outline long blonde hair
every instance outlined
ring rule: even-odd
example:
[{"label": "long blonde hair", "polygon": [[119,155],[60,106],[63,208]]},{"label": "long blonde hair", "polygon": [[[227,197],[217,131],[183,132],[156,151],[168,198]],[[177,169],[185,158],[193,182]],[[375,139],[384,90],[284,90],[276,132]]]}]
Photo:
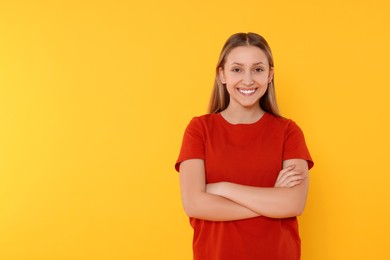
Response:
[{"label": "long blonde hair", "polygon": [[[237,33],[229,37],[224,46],[221,52],[218,63],[217,63],[215,80],[209,104],[209,113],[217,113],[223,111],[228,107],[230,99],[229,94],[219,76],[219,69],[223,67],[226,61],[226,58],[233,49],[240,46],[255,46],[261,49],[266,54],[270,68],[275,67],[271,50],[266,40],[260,35],[253,33]],[[264,111],[279,117],[281,116],[277,105],[274,86],[274,80],[272,77],[272,81],[268,84],[267,90],[259,101],[259,105]]]}]

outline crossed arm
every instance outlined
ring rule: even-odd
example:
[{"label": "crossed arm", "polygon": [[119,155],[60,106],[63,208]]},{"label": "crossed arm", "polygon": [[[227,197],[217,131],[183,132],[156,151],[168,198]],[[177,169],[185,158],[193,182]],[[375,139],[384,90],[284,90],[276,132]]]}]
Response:
[{"label": "crossed arm", "polygon": [[267,188],[246,186],[228,182],[222,182],[205,185],[205,172],[204,161],[199,159],[192,159],[181,162],[180,169],[180,184],[183,206],[185,211],[188,216],[201,219],[213,221],[224,221],[244,219],[263,215],[264,216],[274,218],[285,218],[300,215],[304,208],[306,200],[308,188],[308,166],[306,160],[296,159],[287,160],[283,162],[283,169],[279,174],[278,178],[273,188]]}]

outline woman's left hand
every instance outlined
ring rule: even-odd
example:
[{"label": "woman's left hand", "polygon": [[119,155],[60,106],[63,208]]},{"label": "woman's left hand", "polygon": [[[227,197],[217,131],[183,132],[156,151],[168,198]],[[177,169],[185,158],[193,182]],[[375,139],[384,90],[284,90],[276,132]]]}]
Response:
[{"label": "woman's left hand", "polygon": [[274,187],[282,187],[291,188],[296,186],[302,183],[302,181],[306,178],[305,173],[305,171],[301,170],[295,169],[295,165],[290,165],[280,171],[275,184]]}]

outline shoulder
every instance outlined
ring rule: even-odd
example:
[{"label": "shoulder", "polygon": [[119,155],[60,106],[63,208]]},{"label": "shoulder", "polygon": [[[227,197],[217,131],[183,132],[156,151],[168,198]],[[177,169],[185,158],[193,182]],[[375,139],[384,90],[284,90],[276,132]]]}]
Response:
[{"label": "shoulder", "polygon": [[196,116],[192,118],[186,128],[186,133],[190,133],[200,135],[205,135],[205,133],[209,132],[218,121],[218,117],[217,114],[203,114],[205,115]]},{"label": "shoulder", "polygon": [[216,123],[218,119],[218,115],[216,114],[206,114],[202,115],[193,117],[189,124],[189,126],[202,126],[206,127]]},{"label": "shoulder", "polygon": [[196,120],[204,122],[208,122],[216,119],[218,115],[219,114],[205,114],[201,115],[193,117],[193,120]]},{"label": "shoulder", "polygon": [[278,117],[271,115],[269,115],[269,126],[271,131],[283,137],[284,140],[286,141],[290,139],[295,139],[297,140],[304,139],[304,135],[302,130],[299,126],[294,120],[282,117]]},{"label": "shoulder", "polygon": [[293,129],[300,129],[296,122],[291,119],[282,117],[278,117],[271,114],[268,114],[269,120],[268,120],[271,125],[282,130],[287,131]]}]

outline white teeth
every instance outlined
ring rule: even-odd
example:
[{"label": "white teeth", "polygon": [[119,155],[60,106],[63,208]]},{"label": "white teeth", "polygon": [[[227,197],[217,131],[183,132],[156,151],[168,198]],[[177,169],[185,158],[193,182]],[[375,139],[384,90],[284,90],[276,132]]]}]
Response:
[{"label": "white teeth", "polygon": [[239,89],[239,93],[240,92],[244,94],[251,94],[255,92],[257,90],[255,89],[247,90],[243,89]]}]

